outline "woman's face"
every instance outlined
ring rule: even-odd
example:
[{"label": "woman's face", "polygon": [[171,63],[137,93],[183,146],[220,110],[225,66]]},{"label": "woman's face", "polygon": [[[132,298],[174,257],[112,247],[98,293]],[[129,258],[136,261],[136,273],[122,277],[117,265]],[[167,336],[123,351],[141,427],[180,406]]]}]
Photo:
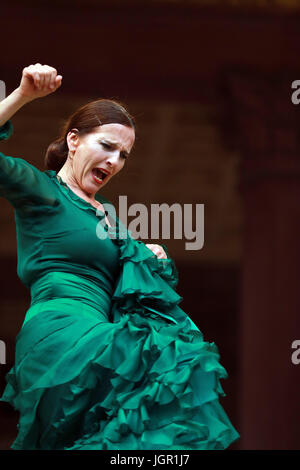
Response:
[{"label": "woman's face", "polygon": [[94,195],[115,175],[123,168],[126,159],[129,155],[133,146],[135,138],[135,131],[131,128],[121,124],[113,123],[100,126],[93,132],[80,136],[75,132],[69,132],[67,138],[70,155],[70,175],[72,182],[88,194]]}]

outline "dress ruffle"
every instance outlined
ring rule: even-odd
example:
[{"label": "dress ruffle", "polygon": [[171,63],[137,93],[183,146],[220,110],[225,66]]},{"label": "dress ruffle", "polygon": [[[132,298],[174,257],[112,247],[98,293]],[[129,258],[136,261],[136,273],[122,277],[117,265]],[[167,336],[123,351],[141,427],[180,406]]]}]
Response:
[{"label": "dress ruffle", "polygon": [[[227,372],[219,362],[219,354],[215,343],[204,342],[202,333],[182,309],[178,305],[182,299],[175,290],[178,280],[176,267],[171,259],[159,259],[142,242],[134,240],[128,231],[119,224],[117,228],[107,227],[108,234],[119,245],[121,271],[113,294],[110,322],[82,318],[81,323],[83,327],[78,337],[74,332],[73,343],[53,361],[50,369],[46,367],[44,373],[39,372],[28,388],[21,383],[22,361],[26,368],[26,359],[34,349],[37,358],[40,350],[43,355],[43,343],[48,344],[55,333],[59,334],[63,345],[64,332],[70,338],[75,327],[71,315],[67,317],[39,338],[28,352],[7,375],[8,384],[2,400],[10,402],[17,409],[22,410],[18,436],[12,448],[22,449],[111,450],[148,450],[152,449],[201,450],[224,449],[240,437],[219,402],[219,396],[225,395],[219,380],[227,377]],[[46,406],[50,408],[53,402],[53,407],[48,424],[41,435],[38,422]],[[31,319],[25,327],[24,335],[29,331]]]},{"label": "dress ruffle", "polygon": [[[174,290],[178,282],[177,270],[172,259],[159,259],[141,242],[132,239],[129,231],[124,229],[116,233],[114,228],[109,228],[110,235],[114,236],[120,247],[120,259],[122,270],[114,292],[111,314],[113,323],[124,322],[132,335],[132,348],[128,347],[123,362],[118,361],[117,376],[112,382],[113,388],[102,404],[112,419],[99,433],[90,437],[86,436],[71,448],[144,449],[224,449],[239,437],[229,420],[218,400],[219,395],[225,396],[219,379],[227,377],[227,373],[219,362],[219,353],[215,344],[203,341],[203,335],[184,311],[179,308],[178,303],[183,299]],[[107,447],[99,446],[99,437],[106,442]],[[120,345],[126,344],[120,331]],[[104,367],[111,368],[112,364],[103,362]],[[120,234],[127,234],[125,241]],[[107,355],[111,358],[111,349]]]}]

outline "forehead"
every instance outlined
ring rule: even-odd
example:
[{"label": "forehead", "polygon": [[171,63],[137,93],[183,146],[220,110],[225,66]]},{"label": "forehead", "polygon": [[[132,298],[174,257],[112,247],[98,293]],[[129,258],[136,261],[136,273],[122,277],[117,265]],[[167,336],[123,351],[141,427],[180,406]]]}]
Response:
[{"label": "forehead", "polygon": [[116,144],[130,150],[134,142],[135,138],[135,134],[134,129],[124,125],[116,123],[112,123],[110,124],[104,124],[98,127],[96,131],[92,133],[94,137],[99,138],[108,139],[112,143]]}]

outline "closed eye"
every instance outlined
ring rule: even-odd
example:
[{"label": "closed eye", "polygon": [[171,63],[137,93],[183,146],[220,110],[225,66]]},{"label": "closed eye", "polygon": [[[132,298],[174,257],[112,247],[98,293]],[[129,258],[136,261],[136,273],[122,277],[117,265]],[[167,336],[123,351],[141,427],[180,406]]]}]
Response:
[{"label": "closed eye", "polygon": [[108,144],[104,142],[101,142],[102,146],[107,149],[111,149],[112,147]]},{"label": "closed eye", "polygon": [[[101,142],[101,144],[105,149],[109,150],[113,150],[114,148],[113,146],[105,142]],[[127,159],[129,155],[128,156],[127,152],[121,152],[121,154],[119,154],[123,157],[121,158]]]}]

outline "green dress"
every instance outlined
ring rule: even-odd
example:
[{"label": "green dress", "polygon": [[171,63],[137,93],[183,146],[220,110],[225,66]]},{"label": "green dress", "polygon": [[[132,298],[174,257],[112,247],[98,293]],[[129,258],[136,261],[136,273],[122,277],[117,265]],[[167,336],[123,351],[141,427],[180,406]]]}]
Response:
[{"label": "green dress", "polygon": [[[15,365],[6,376],[7,385],[0,401],[9,402],[20,414],[17,437],[11,449],[76,450],[115,450],[186,449],[193,450],[224,449],[240,437],[217,399],[221,395],[225,395],[219,380],[227,377],[227,372],[219,362],[218,349],[214,343],[205,342],[199,329],[178,305],[182,299],[175,290],[178,282],[176,267],[172,259],[158,259],[144,243],[133,238],[130,232],[113,213],[113,205],[100,195],[95,195],[107,211],[112,227],[106,224],[104,214],[78,196],[51,169],[42,172],[21,158],[14,158],[0,153],[0,196],[4,197],[13,205],[16,225],[18,258],[17,273],[22,283],[30,289],[31,303],[16,339]],[[10,119],[0,129],[0,139],[8,139],[12,133],[13,127]]]}]

